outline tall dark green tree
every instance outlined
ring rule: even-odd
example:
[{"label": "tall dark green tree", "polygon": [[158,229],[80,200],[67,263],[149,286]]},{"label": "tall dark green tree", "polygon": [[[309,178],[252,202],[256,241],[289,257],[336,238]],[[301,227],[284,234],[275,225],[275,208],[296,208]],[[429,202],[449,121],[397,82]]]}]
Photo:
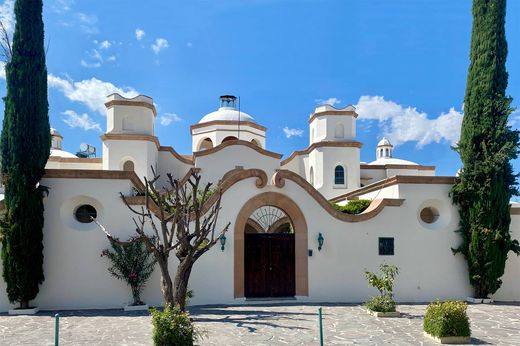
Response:
[{"label": "tall dark green tree", "polygon": [[463,164],[461,173],[452,191],[453,202],[458,205],[461,220],[459,230],[464,243],[454,252],[461,252],[468,262],[469,278],[474,290],[475,297],[484,298],[498,290],[502,283],[501,279],[509,251],[520,253],[519,242],[511,239],[510,228],[510,198],[518,194],[516,178],[510,161],[518,156],[519,133],[508,125],[508,117],[512,112],[511,103],[512,99],[506,95],[508,76],[506,69],[507,45],[505,30],[506,0],[473,0],[473,23],[471,41],[470,63],[464,102],[464,115],[460,140],[456,149],[459,153]]},{"label": "tall dark green tree", "polygon": [[11,302],[19,302],[21,308],[27,308],[30,301],[35,298],[44,279],[43,270],[43,196],[44,188],[38,184],[45,172],[44,168],[50,154],[50,131],[48,115],[47,84],[47,75],[44,45],[44,26],[42,16],[42,0],[16,0],[15,7],[16,26],[13,39],[11,60],[6,64],[7,95],[4,99],[5,105],[5,113],[1,137],[1,165],[2,175],[5,185],[5,201],[6,213],[2,228],[2,256],[3,276],[6,283],[8,297]]}]

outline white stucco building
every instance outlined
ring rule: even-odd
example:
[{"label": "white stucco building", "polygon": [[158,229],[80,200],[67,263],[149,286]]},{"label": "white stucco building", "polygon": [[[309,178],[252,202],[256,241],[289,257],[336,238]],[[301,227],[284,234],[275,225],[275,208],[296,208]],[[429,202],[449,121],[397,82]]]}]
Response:
[{"label": "white stucco building", "polygon": [[[199,169],[204,180],[224,185],[219,225],[231,223],[224,249],[217,245],[195,264],[190,283],[196,295],[191,304],[238,304],[258,298],[293,297],[302,302],[361,302],[374,294],[364,279],[364,270],[376,271],[382,262],[396,264],[401,271],[396,282],[395,294],[397,301],[422,302],[438,299],[462,299],[471,294],[465,260],[450,251],[461,242],[455,231],[459,221],[457,210],[451,203],[449,192],[455,177],[435,176],[435,168],[396,158],[392,144],[384,137],[375,148],[365,148],[356,138],[356,111],[353,106],[337,109],[328,105],[317,107],[308,118],[310,138],[308,147],[293,153],[283,160],[282,155],[268,150],[267,129],[259,123],[261,116],[254,117],[236,108],[234,96],[222,96],[219,109],[202,117],[199,122],[191,126],[192,154],[180,155],[174,148],[162,146],[154,131],[156,112],[152,99],[145,95],[130,99],[114,94],[107,97],[107,130],[102,136],[102,156],[95,158],[81,158],[62,150],[63,136],[53,128],[51,154],[42,183],[51,189],[45,200],[44,259],[45,280],[34,303],[42,309],[107,308],[121,307],[130,300],[131,293],[125,284],[112,278],[107,270],[109,263],[99,253],[110,245],[105,236],[85,215],[92,215],[115,235],[124,240],[134,233],[132,215],[119,196],[120,191],[131,204],[142,205],[145,199],[135,194],[143,189],[143,178],[152,176],[152,166],[162,177],[157,184],[163,186],[168,172],[181,179],[194,168]],[[502,287],[493,297],[498,300],[520,301],[520,259],[510,253]],[[359,215],[344,214],[331,207],[331,202],[344,204],[353,199],[371,199],[370,207]],[[158,269],[150,280],[142,298],[151,305],[161,304]],[[513,204],[511,230],[514,238],[520,238],[520,208]],[[0,312],[13,306],[7,300],[4,281],[0,281]],[[374,151],[374,162],[360,162],[360,150]],[[318,237],[321,233],[324,245],[319,250]],[[175,255],[170,260],[175,267]]]}]

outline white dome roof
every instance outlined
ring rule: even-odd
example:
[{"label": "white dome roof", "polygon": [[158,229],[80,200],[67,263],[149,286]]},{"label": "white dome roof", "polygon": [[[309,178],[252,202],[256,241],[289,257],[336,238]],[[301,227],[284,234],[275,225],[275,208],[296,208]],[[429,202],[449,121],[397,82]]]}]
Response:
[{"label": "white dome roof", "polygon": [[416,163],[411,161],[394,158],[380,158],[375,161],[369,163],[369,165],[419,165]]},{"label": "white dome roof", "polygon": [[385,137],[384,137],[378,142],[377,146],[392,146],[392,145],[389,140]]},{"label": "white dome roof", "polygon": [[242,112],[239,113],[237,109],[232,107],[221,107],[216,111],[208,114],[203,117],[198,123],[204,123],[212,121],[247,121],[251,122],[256,123],[253,117],[246,113]]},{"label": "white dome roof", "polygon": [[55,149],[51,149],[50,154],[50,156],[54,157],[73,158],[77,158],[77,156],[69,152],[68,152],[61,150]]}]

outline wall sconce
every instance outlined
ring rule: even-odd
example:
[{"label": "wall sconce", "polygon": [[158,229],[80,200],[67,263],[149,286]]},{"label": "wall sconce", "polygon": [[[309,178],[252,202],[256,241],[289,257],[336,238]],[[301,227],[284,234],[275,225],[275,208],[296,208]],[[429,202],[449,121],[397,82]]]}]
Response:
[{"label": "wall sconce", "polygon": [[324,241],[324,237],[323,237],[322,233],[319,233],[317,240],[318,240],[318,249],[320,252],[323,246]]},{"label": "wall sconce", "polygon": [[224,251],[225,248],[226,238],[224,234],[222,234],[219,238],[221,246],[221,250]]}]

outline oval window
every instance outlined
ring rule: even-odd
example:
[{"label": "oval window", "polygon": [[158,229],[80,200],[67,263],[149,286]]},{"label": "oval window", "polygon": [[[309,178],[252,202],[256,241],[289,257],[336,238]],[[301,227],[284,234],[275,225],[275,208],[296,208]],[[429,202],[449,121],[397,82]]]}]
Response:
[{"label": "oval window", "polygon": [[78,207],[75,212],[75,217],[78,222],[83,223],[90,223],[93,221],[92,218],[95,219],[97,218],[97,210],[91,205],[86,204]]},{"label": "oval window", "polygon": [[422,221],[428,224],[431,224],[437,221],[439,217],[439,214],[438,210],[432,207],[427,207],[422,209],[420,213],[420,217]]}]

